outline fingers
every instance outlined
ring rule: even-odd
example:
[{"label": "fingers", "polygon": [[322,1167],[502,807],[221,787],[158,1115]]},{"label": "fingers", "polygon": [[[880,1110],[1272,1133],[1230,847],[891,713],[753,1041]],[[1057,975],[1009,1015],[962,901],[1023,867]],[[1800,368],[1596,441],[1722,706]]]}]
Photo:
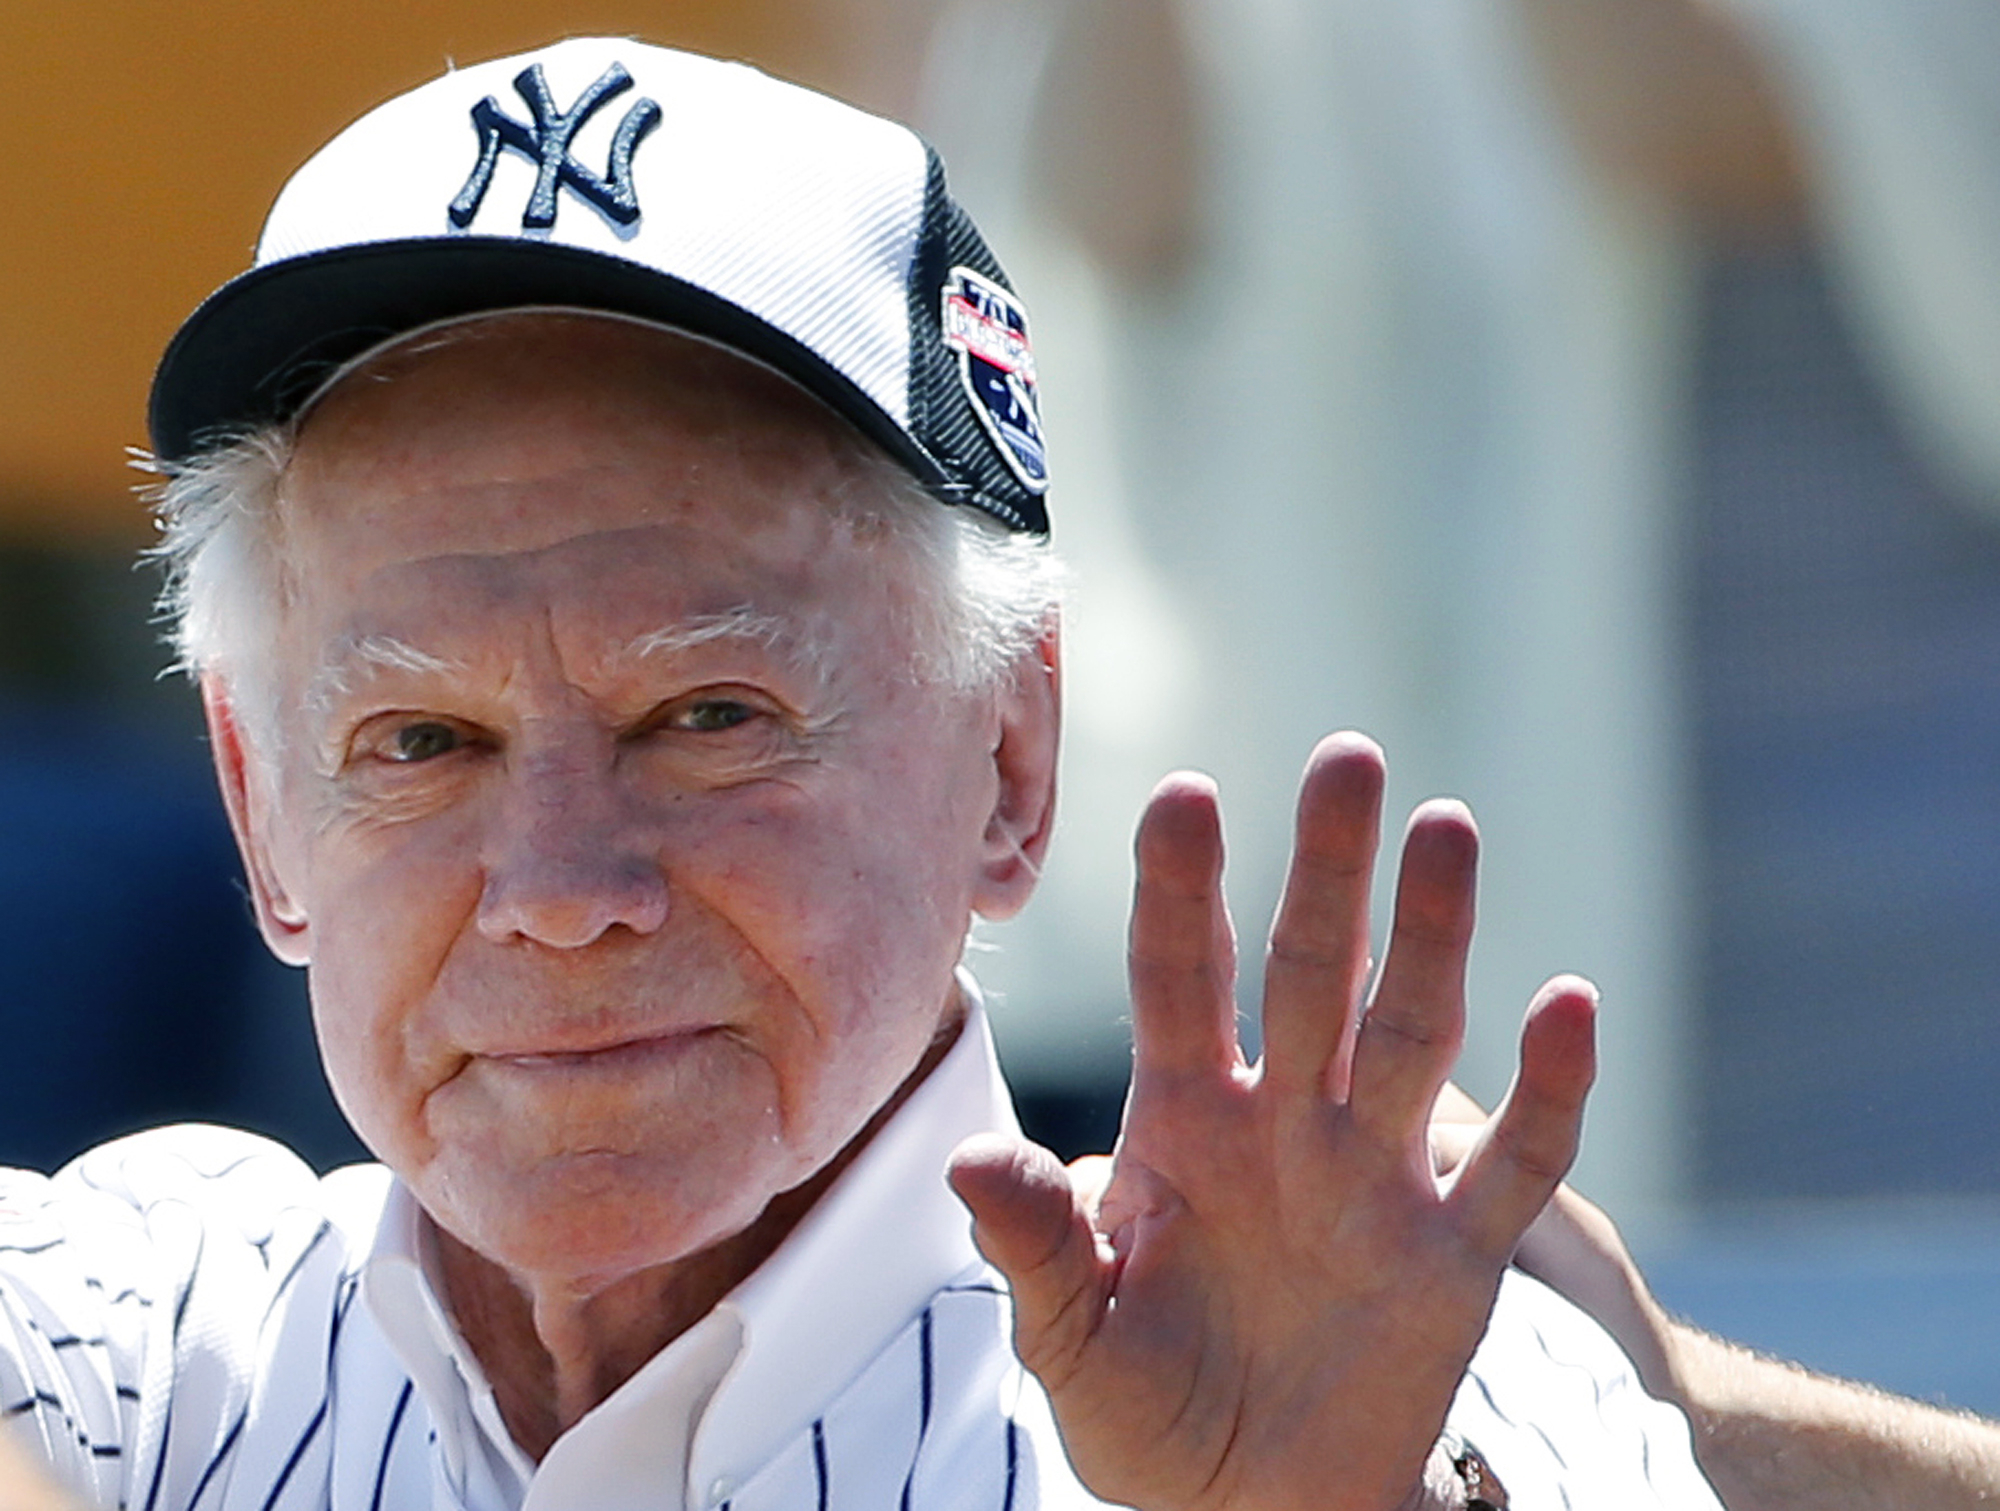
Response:
[{"label": "fingers", "polygon": [[1264,992],[1265,1077],[1274,1086],[1346,1099],[1356,1018],[1369,963],[1368,910],[1384,783],[1382,750],[1365,736],[1345,732],[1322,741],[1309,760],[1301,786],[1293,856],[1270,941]]},{"label": "fingers", "polygon": [[1472,937],[1478,838],[1469,810],[1455,800],[1439,799],[1421,805],[1413,815],[1405,838],[1392,932],[1381,975],[1357,1039],[1350,1106],[1356,1128],[1384,1143],[1404,1143],[1420,1134],[1432,1104],[1457,1055],[1463,1036],[1465,967]]},{"label": "fingers", "polygon": [[1058,1391],[1075,1370],[1103,1316],[1113,1262],[1100,1249],[1081,1200],[1056,1156],[1038,1146],[990,1134],[967,1140],[952,1155],[948,1170],[950,1185],[973,1214],[976,1243],[987,1259],[1007,1276],[1015,1302],[1017,1354],[1051,1391]]},{"label": "fingers", "polygon": [[1160,782],[1141,817],[1137,840],[1137,881],[1127,958],[1133,1003],[1135,1082],[1152,1073],[1176,1074],[1210,1072],[1233,1065],[1237,1052],[1234,1018],[1234,940],[1221,887],[1222,861],[1221,823],[1214,784],[1204,777],[1182,772]]},{"label": "fingers", "polygon": [[1595,1073],[1596,988],[1579,977],[1555,977],[1538,992],[1523,1025],[1520,1067],[1505,1099],[1462,1166],[1452,1194],[1469,1241],[1491,1255],[1509,1254],[1546,1203],[1574,1159],[1580,1139],[1585,1101]]}]

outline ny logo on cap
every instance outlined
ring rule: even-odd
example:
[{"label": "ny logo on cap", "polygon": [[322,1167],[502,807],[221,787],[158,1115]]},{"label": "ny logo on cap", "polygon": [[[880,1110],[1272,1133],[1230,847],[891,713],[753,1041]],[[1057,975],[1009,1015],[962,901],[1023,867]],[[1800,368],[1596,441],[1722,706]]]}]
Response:
[{"label": "ny logo on cap", "polygon": [[941,339],[948,350],[958,353],[961,380],[976,417],[998,448],[999,455],[1023,486],[1036,495],[1048,489],[1049,477],[1041,420],[1035,358],[1029,340],[1026,310],[1010,290],[972,269],[954,266],[943,290]]},{"label": "ny logo on cap", "polygon": [[615,63],[581,95],[566,114],[556,108],[539,63],[532,65],[514,78],[514,86],[528,107],[533,123],[527,126],[507,115],[490,94],[472,108],[471,119],[480,141],[480,155],[469,179],[447,209],[452,226],[462,230],[471,224],[488,189],[501,148],[511,148],[537,163],[537,180],[522,217],[523,230],[549,229],[555,224],[558,189],[568,187],[620,227],[632,227],[641,216],[631,172],[633,154],[640,141],[661,122],[662,112],[655,100],[642,97],[631,106],[616,129],[604,177],[590,171],[570,154],[575,134],[601,106],[632,87],[633,79],[622,65]]}]

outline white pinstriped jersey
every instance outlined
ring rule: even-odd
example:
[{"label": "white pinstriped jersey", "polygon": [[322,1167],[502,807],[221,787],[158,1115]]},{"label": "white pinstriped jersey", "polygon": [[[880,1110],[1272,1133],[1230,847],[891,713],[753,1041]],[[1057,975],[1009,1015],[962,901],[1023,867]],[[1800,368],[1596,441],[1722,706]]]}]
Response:
[{"label": "white pinstriped jersey", "polygon": [[[982,1019],[971,1029],[766,1265],[532,1464],[507,1440],[489,1391],[425,1280],[423,1221],[412,1199],[376,1166],[319,1177],[269,1142],[212,1128],[168,1128],[106,1145],[53,1178],[15,1173],[0,1192],[0,1406],[93,1505],[145,1511],[370,1511],[391,1507],[487,1511],[1063,1511],[1097,1505],[1070,1474],[1043,1395],[1010,1354],[1007,1300],[940,1176],[947,1153],[966,1133],[1013,1123]],[[1694,1464],[1679,1413],[1644,1397],[1617,1347],[1587,1318],[1530,1281],[1511,1276],[1450,1420],[1493,1464],[1519,1508],[1719,1511]]]}]

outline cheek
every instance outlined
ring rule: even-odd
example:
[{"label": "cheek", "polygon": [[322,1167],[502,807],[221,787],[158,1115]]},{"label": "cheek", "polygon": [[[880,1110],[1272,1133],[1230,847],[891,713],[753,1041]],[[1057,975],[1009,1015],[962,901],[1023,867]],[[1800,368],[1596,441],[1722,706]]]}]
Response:
[{"label": "cheek", "polygon": [[[969,918],[973,868],[962,828],[919,782],[900,782],[892,776],[845,784],[848,790],[816,795],[815,800],[758,814],[722,843],[690,845],[686,860],[706,873],[737,923],[811,1000],[810,982],[824,983],[838,1000],[885,1006],[917,994],[930,1006],[951,974]],[[703,855],[719,858],[712,868],[702,866]],[[700,885],[685,871],[687,885]]]},{"label": "cheek", "polygon": [[968,923],[978,823],[918,765],[886,763],[814,793],[764,801],[686,847],[680,886],[701,892],[704,907],[725,916],[800,1006],[796,1022],[774,1032],[771,1048],[784,1086],[788,1123],[830,1126],[848,1135],[872,1113],[921,1057],[954,995],[953,974]]},{"label": "cheek", "polygon": [[442,1058],[426,1055],[421,1013],[445,960],[477,903],[478,876],[446,836],[424,834],[414,827],[391,834],[337,836],[321,847],[308,877],[314,954],[309,972],[314,1021],[329,1082],[342,1109],[371,1148],[381,1155],[409,1145],[418,1135],[419,1099],[450,1067]]},{"label": "cheek", "polygon": [[377,1020],[363,990],[323,967],[313,966],[309,978],[313,1021],[323,1068],[338,1107],[372,1153],[392,1163],[404,1140],[397,1128],[410,1120],[395,1116],[401,1075],[385,1048],[394,1042],[394,1033],[376,1031]]}]

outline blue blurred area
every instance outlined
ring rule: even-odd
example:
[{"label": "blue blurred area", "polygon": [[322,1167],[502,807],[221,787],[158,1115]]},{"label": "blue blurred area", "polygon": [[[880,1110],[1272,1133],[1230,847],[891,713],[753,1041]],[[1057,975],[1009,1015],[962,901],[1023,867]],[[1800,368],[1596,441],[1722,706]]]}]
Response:
[{"label": "blue blurred area", "polygon": [[2000,1192],[2000,1164],[1987,1141],[1963,1136],[2000,1078],[1994,999],[2000,973],[2000,511],[1929,467],[1888,405],[1817,258],[1807,249],[1765,248],[1712,259],[1705,287],[1690,522],[1689,626],[1701,822],[1696,883],[1704,969],[1696,1018],[1693,1102],[1699,1200],[1714,1203]]},{"label": "blue blurred area", "polygon": [[353,1157],[356,1147],[331,1105],[312,1047],[301,978],[268,959],[251,926],[233,847],[201,746],[191,738],[87,703],[17,696],[0,703],[0,1038],[11,1047],[0,1080],[0,1159],[46,1169],[109,1134],[164,1121],[197,1118],[257,1126],[281,1135],[321,1164]]}]

